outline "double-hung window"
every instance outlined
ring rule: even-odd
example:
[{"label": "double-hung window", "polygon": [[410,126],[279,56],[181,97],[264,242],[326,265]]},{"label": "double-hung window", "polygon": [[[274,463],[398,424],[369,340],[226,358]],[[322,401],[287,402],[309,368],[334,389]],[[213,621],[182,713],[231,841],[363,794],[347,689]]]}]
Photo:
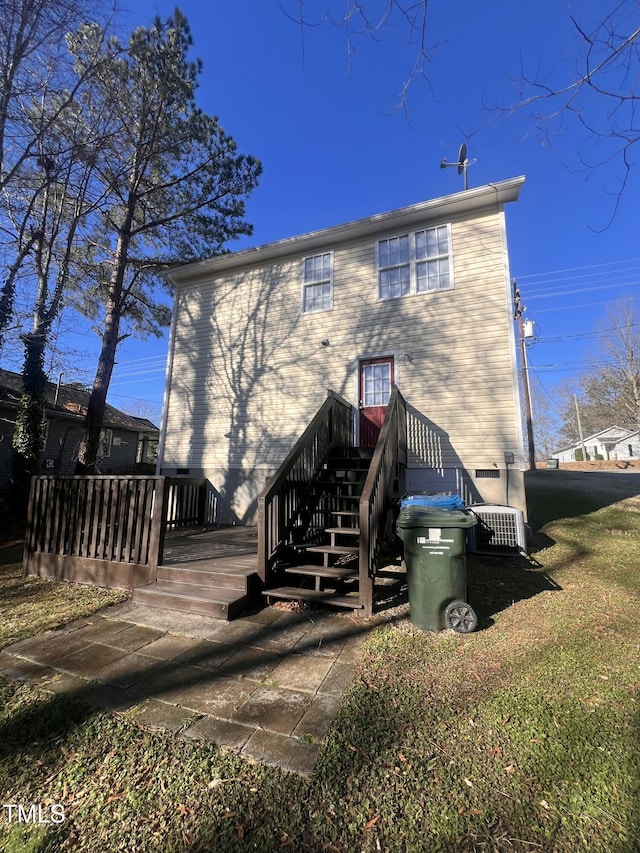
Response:
[{"label": "double-hung window", "polygon": [[385,239],[378,241],[378,298],[382,300],[390,299],[418,293],[452,288],[452,279],[450,265],[450,225],[443,225],[400,236]]},{"label": "double-hung window", "polygon": [[328,252],[305,258],[303,262],[303,313],[309,313],[332,310],[333,305],[333,252]]},{"label": "double-hung window", "polygon": [[379,298],[386,299],[408,295],[410,291],[410,262],[411,258],[410,243],[410,234],[378,241],[379,288]]}]

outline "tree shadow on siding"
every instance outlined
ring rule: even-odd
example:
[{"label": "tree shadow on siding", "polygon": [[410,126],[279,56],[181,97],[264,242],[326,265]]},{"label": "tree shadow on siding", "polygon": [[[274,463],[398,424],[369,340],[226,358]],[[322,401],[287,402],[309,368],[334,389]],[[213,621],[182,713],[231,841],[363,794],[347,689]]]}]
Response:
[{"label": "tree shadow on siding", "polygon": [[[191,468],[219,470],[219,478],[210,485],[216,496],[216,521],[244,524],[253,522],[257,505],[257,495],[252,485],[269,464],[268,451],[285,456],[297,437],[294,431],[281,423],[292,395],[286,381],[286,369],[294,360],[293,355],[284,360],[275,356],[283,349],[297,322],[297,312],[287,310],[281,284],[284,274],[281,265],[275,264],[265,269],[236,275],[231,282],[222,282],[213,287],[202,285],[196,312],[186,299],[182,307],[180,353],[187,358],[188,369],[179,377],[179,396],[174,405],[183,406],[188,416],[183,419],[190,434],[187,454]],[[217,457],[215,439],[221,427],[211,429],[210,423],[225,421],[225,450]],[[256,390],[268,383],[271,389],[269,397],[273,404],[271,411],[261,402],[258,407]],[[204,327],[205,334],[193,332]],[[274,421],[273,411],[280,413]]]},{"label": "tree shadow on siding", "polygon": [[409,463],[423,466],[428,470],[430,480],[434,485],[429,489],[434,492],[452,492],[460,495],[467,505],[479,502],[482,498],[473,481],[464,467],[462,461],[453,446],[448,433],[440,426],[428,418],[408,402],[407,407],[407,443],[409,450]]}]

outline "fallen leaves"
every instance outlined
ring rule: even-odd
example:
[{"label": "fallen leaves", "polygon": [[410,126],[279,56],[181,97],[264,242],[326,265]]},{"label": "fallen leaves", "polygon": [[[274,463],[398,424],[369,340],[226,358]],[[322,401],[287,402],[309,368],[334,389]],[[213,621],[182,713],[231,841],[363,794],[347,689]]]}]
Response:
[{"label": "fallen leaves", "polygon": [[112,795],[107,798],[107,805],[112,804],[112,803],[123,799],[127,796],[125,792],[120,792],[120,793]]}]

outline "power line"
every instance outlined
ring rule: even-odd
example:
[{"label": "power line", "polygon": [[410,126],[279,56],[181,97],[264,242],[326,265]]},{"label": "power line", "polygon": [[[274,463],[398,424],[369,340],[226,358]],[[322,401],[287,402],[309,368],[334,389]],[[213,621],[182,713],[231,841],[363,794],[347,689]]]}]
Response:
[{"label": "power line", "polygon": [[[610,299],[603,301],[588,303],[578,303],[571,307],[581,308],[592,307],[598,305],[609,305],[613,304]],[[536,314],[567,310],[565,305],[548,308],[536,308],[535,310]]]},{"label": "power line", "polygon": [[526,294],[526,300],[528,301],[534,299],[545,299],[573,295],[573,294],[604,290],[608,289],[626,287],[632,283],[616,284],[597,285],[592,287],[576,288],[568,290],[566,289],[548,293],[540,294]]},{"label": "power line", "polygon": [[520,275],[516,277],[519,280],[556,275],[568,272],[574,272],[619,264],[640,262],[640,258],[631,258],[633,259],[604,262],[582,266],[549,271],[549,272]]},{"label": "power line", "polygon": [[158,377],[149,376],[150,373],[164,375],[164,366],[162,367],[152,368],[145,370],[135,370],[123,373],[114,374],[111,381],[118,381],[127,380],[133,377],[147,377],[146,379],[142,378],[139,381],[145,381],[149,380],[158,381]]},{"label": "power line", "polygon": [[630,324],[626,324],[622,327],[614,327],[606,329],[572,334],[559,335],[546,337],[547,336],[540,336],[536,338],[535,343],[556,343],[567,340],[596,337],[601,336],[624,329],[635,328],[640,327],[640,323],[634,323]]},{"label": "power line", "polygon": [[118,359],[116,363],[116,367],[123,365],[127,366],[130,365],[140,365],[145,363],[158,361],[159,359],[166,360],[166,354],[156,354],[156,355],[139,358],[123,360]]},{"label": "power line", "polygon": [[125,399],[134,400],[148,403],[159,406],[162,406],[162,401],[151,400],[137,396],[124,395],[109,391],[109,398],[114,397]]},{"label": "power line", "polygon": [[[583,274],[576,276],[572,276],[551,278],[539,283],[534,282],[526,286],[528,291],[533,291],[544,290],[548,288],[557,286],[561,283],[566,282],[580,283],[583,282],[588,283],[588,280],[596,278],[601,281],[614,281],[622,276],[626,277],[630,275],[636,276],[640,275],[640,267],[632,267],[610,272],[609,274],[595,273]],[[625,282],[620,282],[621,287]]]}]

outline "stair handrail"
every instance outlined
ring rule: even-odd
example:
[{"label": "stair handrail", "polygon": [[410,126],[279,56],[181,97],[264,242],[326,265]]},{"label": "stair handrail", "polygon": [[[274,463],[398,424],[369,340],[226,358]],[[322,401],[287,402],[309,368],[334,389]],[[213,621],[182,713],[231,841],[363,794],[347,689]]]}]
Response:
[{"label": "stair handrail", "polygon": [[282,548],[286,544],[296,516],[301,508],[300,504],[311,482],[320,471],[332,448],[342,446],[353,446],[353,406],[334,390],[328,390],[326,399],[258,498],[258,573],[264,583]]},{"label": "stair handrail", "polygon": [[376,562],[383,542],[387,515],[390,508],[393,487],[400,484],[402,467],[407,465],[406,408],[406,401],[395,384],[392,389],[385,416],[379,435],[360,499],[359,514],[360,539],[359,546],[359,593],[364,616],[371,616],[373,612],[373,580],[376,570]]}]

